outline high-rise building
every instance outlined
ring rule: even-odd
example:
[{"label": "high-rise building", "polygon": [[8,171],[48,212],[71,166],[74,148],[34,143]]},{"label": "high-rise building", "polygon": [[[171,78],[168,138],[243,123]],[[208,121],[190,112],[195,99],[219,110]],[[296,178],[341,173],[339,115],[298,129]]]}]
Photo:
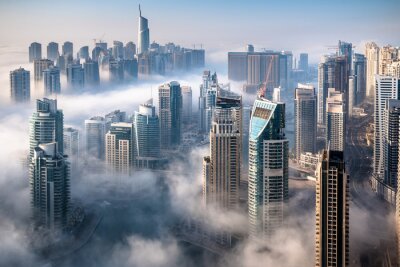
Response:
[{"label": "high-rise building", "polygon": [[347,72],[347,78],[352,72],[352,60],[353,56],[352,43],[350,43],[339,40],[338,45],[338,55],[340,56],[344,56],[345,58],[346,63],[347,67],[346,66]]},{"label": "high-rise building", "polygon": [[110,81],[115,82],[123,82],[124,78],[124,67],[123,60],[113,60],[109,62],[109,77]]},{"label": "high-rise building", "polygon": [[248,61],[247,66],[247,84],[254,85],[265,84],[266,88],[270,88],[270,89],[280,86],[280,81],[279,76],[280,66],[279,53],[273,52],[261,52],[259,53],[252,53],[247,56]]},{"label": "high-rise building", "polygon": [[44,89],[46,95],[57,94],[61,93],[60,73],[60,71],[57,67],[51,66],[47,69],[43,70]]},{"label": "high-rise building", "polygon": [[199,130],[203,133],[208,134],[211,126],[211,118],[216,102],[216,98],[218,83],[216,74],[211,75],[210,71],[203,71],[203,82],[200,86],[199,107]]},{"label": "high-rise building", "polygon": [[306,72],[308,72],[308,53],[300,53],[300,57],[298,65],[298,69],[302,70]]},{"label": "high-rise building", "polygon": [[69,127],[65,128],[64,127],[63,140],[64,150],[64,154],[68,156],[69,161],[71,164],[71,171],[75,171],[76,170],[80,155],[80,142],[79,131],[76,129]]},{"label": "high-rise building", "polygon": [[68,213],[70,208],[70,183],[69,166],[63,155],[59,150],[60,146],[56,141],[49,143],[44,143],[40,144],[33,149],[33,153],[30,165],[30,178],[29,178],[31,202],[35,223],[37,227],[45,227],[52,230],[61,230],[67,226]]},{"label": "high-rise building", "polygon": [[313,85],[307,85],[299,84],[295,90],[295,98],[294,102],[295,116],[295,152],[297,161],[299,161],[302,153],[316,153],[317,133],[317,96]]},{"label": "high-rise building", "polygon": [[323,150],[322,159],[317,169],[318,173],[316,183],[316,216],[315,267],[336,266],[349,266],[349,177],[346,173],[343,151]]},{"label": "high-rise building", "polygon": [[132,60],[135,59],[136,49],[136,45],[132,42],[127,42],[124,48],[124,59],[128,60]]},{"label": "high-rise building", "polygon": [[104,51],[103,49],[97,46],[94,49],[93,47],[92,53],[92,57],[91,59],[96,62],[98,62],[99,58],[101,52]]},{"label": "high-rise building", "polygon": [[331,150],[336,151],[345,151],[345,123],[346,119],[343,103],[343,94],[337,91],[333,88],[329,88],[326,103],[326,126],[325,124],[326,132],[326,145],[330,147]]},{"label": "high-rise building", "polygon": [[141,54],[148,51],[149,50],[150,42],[150,35],[148,25],[148,20],[144,17],[142,16],[140,6],[139,4],[139,13],[140,11],[138,30],[138,54]]},{"label": "high-rise building", "polygon": [[85,144],[86,156],[92,157],[98,159],[104,159],[105,140],[106,128],[106,124],[104,118],[97,116],[98,117],[93,117],[85,121]]},{"label": "high-rise building", "polygon": [[62,46],[62,55],[68,55],[73,56],[73,43],[68,41],[66,41]]},{"label": "high-rise building", "polygon": [[133,136],[133,123],[112,123],[110,129],[105,136],[106,147],[105,156],[107,165],[114,171],[120,174],[130,175],[133,164],[134,147]]},{"label": "high-rise building", "polygon": [[247,54],[249,53],[243,52],[229,52],[228,55],[228,79],[234,81],[246,81],[247,79]]},{"label": "high-rise building", "polygon": [[211,203],[225,209],[231,209],[237,207],[239,203],[239,190],[241,173],[242,127],[242,103],[240,96],[226,98],[224,97],[218,97],[216,107],[214,111],[210,133],[210,156],[202,161],[209,164],[209,171],[204,173],[203,182],[203,187],[208,189],[206,193],[203,197],[206,204]]},{"label": "high-rise building", "polygon": [[112,51],[112,55],[114,58],[115,59],[123,59],[124,57],[124,46],[122,42],[118,41],[114,41],[113,44]]},{"label": "high-rise building", "polygon": [[84,46],[82,47],[81,47],[79,51],[77,56],[79,60],[80,59],[89,60],[90,56],[89,55],[89,48],[88,46]]},{"label": "high-rise building", "polygon": [[81,64],[77,62],[76,63],[68,64],[67,69],[66,67],[67,73],[67,81],[68,85],[76,89],[85,87],[84,86],[84,70]]},{"label": "high-rise building", "polygon": [[192,90],[190,86],[183,86],[181,87],[182,91],[182,122],[188,124],[192,121]]},{"label": "high-rise building", "polygon": [[384,150],[383,144],[384,123],[383,119],[384,117],[384,110],[386,106],[386,101],[390,99],[399,99],[400,88],[400,84],[399,79],[394,77],[388,76],[375,75],[375,83],[376,81],[375,90],[374,119],[374,133],[375,131],[374,140],[374,176],[381,179],[383,174],[384,168],[383,154]]},{"label": "high-rise building", "polygon": [[399,49],[390,45],[386,45],[379,49],[379,67],[378,74],[381,75],[388,75],[389,73],[389,68],[392,63],[396,61],[399,61]]},{"label": "high-rise building", "polygon": [[42,57],[42,48],[40,43],[34,42],[29,46],[29,62],[31,63],[35,61],[33,60],[40,60]]},{"label": "high-rise building", "polygon": [[43,71],[50,68],[52,66],[54,66],[54,62],[52,60],[46,59],[40,59],[34,61],[34,80],[37,81],[41,81],[43,78]]},{"label": "high-rise building", "polygon": [[399,128],[400,114],[400,100],[394,99],[390,99],[386,101],[386,105],[383,114],[383,151],[384,174],[383,181],[385,185],[390,187],[395,193],[397,189],[398,173],[399,151],[399,134],[400,126]]},{"label": "high-rise building", "polygon": [[249,130],[251,114],[252,110],[252,106],[246,105],[242,107],[242,173],[246,173],[246,175],[248,170],[249,154]]},{"label": "high-rise building", "polygon": [[136,58],[132,58],[134,59],[127,59],[123,60],[124,78],[124,79],[128,81],[130,80],[134,80],[138,78],[138,63]]},{"label": "high-rise building", "polygon": [[285,126],[285,104],[272,102],[264,98],[259,98],[254,102],[250,124],[249,153],[248,199],[249,233],[251,238],[255,238],[259,237],[264,238],[272,235],[284,222],[284,216],[285,204],[288,199],[288,141],[285,136],[284,130]]},{"label": "high-rise building", "polygon": [[110,130],[111,126],[112,123],[127,122],[126,114],[127,113],[119,110],[115,110],[105,115],[104,120],[105,118],[105,125],[106,133]]},{"label": "high-rise building", "polygon": [[181,128],[182,120],[181,122],[182,106],[182,93],[181,88],[179,83],[175,81],[170,82],[170,83],[159,86],[158,90],[159,92],[159,108],[160,124],[161,146],[162,149],[167,149],[176,147],[180,145],[181,139]]},{"label": "high-rise building", "polygon": [[63,156],[63,114],[62,110],[57,109],[57,100],[54,100],[45,98],[42,100],[38,99],[36,102],[36,112],[33,113],[30,119],[30,158],[32,158],[34,153],[34,149],[40,145],[38,144],[43,144],[56,142],[58,147],[58,152]]},{"label": "high-rise building", "polygon": [[64,154],[68,156],[69,158],[74,157],[78,158],[80,154],[80,141],[79,132],[77,129],[70,127],[66,127],[68,128],[64,128],[63,138],[64,144]]},{"label": "high-rise building", "polygon": [[54,61],[57,60],[57,59],[59,55],[59,50],[58,43],[52,42],[50,42],[47,47],[47,59]]},{"label": "high-rise building", "polygon": [[20,68],[13,71],[10,71],[10,93],[12,101],[17,102],[22,102],[29,101],[30,99],[30,72],[20,67]]},{"label": "high-rise building", "polygon": [[135,111],[134,117],[134,121],[135,153],[134,159],[136,168],[144,168],[153,169],[158,167],[160,163],[160,128],[159,119],[155,111],[155,107],[149,102],[139,106],[139,111]]},{"label": "high-rise building", "polygon": [[87,86],[99,86],[100,82],[99,70],[99,66],[97,61],[87,60],[87,61],[83,63],[84,75],[84,84]]},{"label": "high-rise building", "polygon": [[366,96],[366,57],[362,54],[354,53],[353,55],[352,70],[355,83],[352,90],[349,88],[350,97],[354,100],[350,102],[349,111],[350,113],[352,110],[352,106],[356,105],[361,104]]},{"label": "high-rise building", "polygon": [[379,48],[376,44],[372,42],[373,43],[367,43],[365,47],[366,65],[366,94],[369,98],[370,97],[374,96],[375,90],[375,75],[378,74],[379,70]]}]

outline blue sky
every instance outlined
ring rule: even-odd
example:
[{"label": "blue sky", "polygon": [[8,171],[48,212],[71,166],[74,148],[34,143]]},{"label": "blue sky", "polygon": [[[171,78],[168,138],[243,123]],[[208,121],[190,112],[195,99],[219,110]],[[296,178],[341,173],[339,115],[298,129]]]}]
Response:
[{"label": "blue sky", "polygon": [[[245,1],[207,0],[199,1],[175,0],[167,1],[141,0],[142,14],[149,19],[151,39],[163,43],[171,41],[187,46],[201,44],[210,51],[222,51],[242,49],[247,43],[253,43],[256,48],[301,51],[309,52],[311,59],[317,60],[324,51],[326,45],[334,45],[340,39],[359,45],[366,41],[373,40],[382,45],[389,43],[395,45],[400,45],[400,0],[363,1],[359,0],[301,1],[296,0],[264,1],[249,0]],[[14,0],[10,1],[0,0],[0,19],[2,27],[0,29],[0,45],[26,45],[33,41],[45,43],[53,40],[60,42],[71,40],[78,46],[93,43],[92,39],[102,37],[109,42],[116,40],[137,42],[137,21],[139,1],[129,0],[98,1],[90,0],[79,1],[75,0],[64,1],[52,0]]]}]

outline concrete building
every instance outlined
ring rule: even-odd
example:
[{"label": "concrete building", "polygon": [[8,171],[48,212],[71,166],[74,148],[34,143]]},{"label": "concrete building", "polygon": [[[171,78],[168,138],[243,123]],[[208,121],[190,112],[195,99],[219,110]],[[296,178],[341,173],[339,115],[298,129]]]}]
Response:
[{"label": "concrete building", "polygon": [[46,59],[40,59],[34,61],[34,80],[37,81],[41,81],[43,78],[43,71],[50,68],[52,66],[54,66],[54,62],[52,60]]},{"label": "concrete building", "polygon": [[148,20],[144,17],[142,16],[140,6],[139,4],[139,12],[140,12],[138,28],[138,54],[141,54],[146,52],[149,50],[150,42],[150,35],[148,25]]},{"label": "concrete building", "polygon": [[85,59],[83,60],[88,61],[90,59],[89,52],[89,48],[88,46],[85,46],[81,47],[77,55],[77,58],[80,59]]},{"label": "concrete building", "polygon": [[104,159],[105,138],[106,130],[106,126],[104,118],[97,116],[98,117],[93,117],[88,120],[85,120],[85,151],[87,157],[91,157],[97,159]]},{"label": "concrete building", "polygon": [[138,76],[138,63],[136,58],[132,59],[127,59],[123,60],[124,78],[124,80],[128,81],[137,80]]},{"label": "concrete building", "polygon": [[53,142],[57,143],[57,151],[62,155],[64,155],[63,148],[63,114],[62,110],[57,109],[57,100],[54,100],[45,98],[42,100],[38,99],[36,102],[36,111],[32,115],[30,119],[30,158],[32,158],[34,153],[34,149],[39,146],[39,144],[53,143]]},{"label": "concrete building", "polygon": [[83,63],[84,75],[84,82],[85,86],[89,86],[95,87],[100,85],[100,79],[99,70],[99,66],[97,61],[88,60]]},{"label": "concrete building", "polygon": [[68,215],[70,208],[70,183],[69,166],[62,153],[58,151],[60,146],[55,142],[50,143],[44,143],[40,144],[33,149],[33,155],[30,164],[29,180],[30,188],[30,195],[34,221],[36,227],[44,227],[53,230],[61,230],[67,226]]},{"label": "concrete building", "polygon": [[343,152],[331,150],[328,149],[323,151],[321,163],[319,163],[316,184],[316,225],[315,256],[315,267],[338,266],[349,266],[350,262],[349,257],[349,177],[346,172]]},{"label": "concrete building", "polygon": [[112,82],[120,83],[124,81],[124,67],[123,60],[113,60],[109,61],[109,80]]},{"label": "concrete building", "polygon": [[175,81],[170,82],[170,83],[159,86],[158,90],[159,92],[159,110],[160,124],[161,146],[162,149],[166,149],[175,148],[179,146],[181,141],[182,109],[182,93],[180,84]]},{"label": "concrete building", "polygon": [[373,43],[367,43],[365,47],[366,65],[366,96],[371,97],[373,97],[375,93],[375,75],[379,73],[379,48],[376,44],[372,42]]},{"label": "concrete building", "polygon": [[346,119],[343,102],[343,93],[338,92],[333,88],[329,88],[326,103],[326,123],[325,127],[326,131],[326,148],[329,144],[330,149],[334,151],[345,151],[345,125]]},{"label": "concrete building", "polygon": [[242,128],[242,109],[241,96],[226,98],[218,96],[216,107],[214,112],[210,134],[210,155],[204,158],[203,163],[209,164],[209,168],[203,167],[209,170],[203,173],[203,188],[207,189],[203,196],[203,200],[206,205],[211,204],[226,209],[233,209],[239,206],[239,192],[241,172]]},{"label": "concrete building", "polygon": [[246,81],[247,79],[247,54],[249,53],[243,52],[229,52],[228,55],[228,79],[234,81]]},{"label": "concrete building", "polygon": [[10,71],[10,92],[11,100],[15,102],[25,102],[30,101],[30,72],[20,67],[20,68],[13,71]]},{"label": "concrete building", "polygon": [[374,163],[373,168],[375,177],[380,180],[382,179],[384,167],[384,163],[383,159],[384,155],[383,151],[384,151],[383,143],[384,123],[383,119],[387,100],[392,99],[399,99],[400,87],[399,79],[394,77],[388,76],[375,75],[375,80],[376,84],[375,87],[374,120],[374,130],[375,134],[374,139]]},{"label": "concrete building", "polygon": [[50,42],[47,47],[47,59],[54,61],[57,60],[57,59],[59,55],[59,50],[58,43],[52,42]]},{"label": "concrete building", "polygon": [[35,60],[39,60],[42,59],[42,48],[40,43],[34,42],[29,46],[29,62],[31,63],[35,61]]},{"label": "concrete building", "polygon": [[317,133],[317,96],[313,85],[298,84],[297,88],[295,90],[294,110],[295,120],[295,152],[297,161],[299,161],[301,154],[308,152],[312,153],[316,153]]},{"label": "concrete building", "polygon": [[150,103],[143,104],[139,106],[139,111],[135,111],[134,118],[134,125],[135,149],[134,154],[135,168],[155,169],[161,166],[160,139],[160,129],[159,118],[156,114],[154,106]]},{"label": "concrete building", "polygon": [[188,124],[191,123],[192,119],[192,90],[190,86],[183,86],[181,87],[182,91],[182,121],[184,124]]},{"label": "concrete building", "polygon": [[44,70],[43,73],[44,87],[45,93],[46,95],[57,94],[61,93],[60,71],[57,67],[51,66],[49,68]]},{"label": "concrete building", "polygon": [[84,70],[81,64],[77,62],[71,64],[70,65],[69,63],[66,69],[67,73],[67,84],[71,87],[75,89],[80,89],[84,87]]},{"label": "concrete building", "polygon": [[352,93],[349,87],[350,98],[351,96],[353,99],[353,101],[350,101],[349,112],[352,112],[352,108],[353,106],[361,104],[366,96],[366,86],[367,88],[366,81],[367,80],[366,73],[366,57],[362,54],[354,53],[353,56],[352,68],[355,84],[353,88],[354,88]]},{"label": "concrete building", "polygon": [[122,42],[118,41],[114,41],[113,44],[112,50],[112,54],[113,58],[117,60],[120,59],[124,59],[124,46]]},{"label": "concrete building", "polygon": [[106,163],[111,170],[119,174],[126,175],[130,175],[132,170],[133,162],[134,149],[133,140],[133,123],[120,123],[112,123],[110,129],[105,137],[106,147],[105,155]]},{"label": "concrete building", "polygon": [[68,128],[64,128],[63,138],[64,154],[68,156],[68,162],[69,160],[71,166],[70,168],[72,173],[74,173],[77,169],[78,164],[80,160],[80,135],[78,130],[71,127],[66,127]]},{"label": "concrete building", "polygon": [[129,60],[133,60],[135,59],[136,49],[136,45],[132,42],[127,42],[124,48],[124,59]]},{"label": "concrete building", "polygon": [[62,55],[66,56],[67,55],[73,56],[73,44],[72,42],[66,41],[62,46]]},{"label": "concrete building", "polygon": [[263,98],[259,98],[254,102],[250,124],[249,153],[248,199],[249,231],[250,238],[267,238],[271,236],[281,227],[284,222],[285,204],[288,200],[288,141],[285,136],[284,130],[285,126],[285,103],[275,103]]}]

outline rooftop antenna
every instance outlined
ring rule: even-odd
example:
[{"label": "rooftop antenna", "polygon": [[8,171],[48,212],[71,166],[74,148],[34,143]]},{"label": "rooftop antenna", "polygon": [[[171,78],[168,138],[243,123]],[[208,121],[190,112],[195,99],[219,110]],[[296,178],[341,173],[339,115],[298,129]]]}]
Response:
[{"label": "rooftop antenna", "polygon": [[140,3],[139,5],[139,10],[140,16],[141,18],[141,12]]}]

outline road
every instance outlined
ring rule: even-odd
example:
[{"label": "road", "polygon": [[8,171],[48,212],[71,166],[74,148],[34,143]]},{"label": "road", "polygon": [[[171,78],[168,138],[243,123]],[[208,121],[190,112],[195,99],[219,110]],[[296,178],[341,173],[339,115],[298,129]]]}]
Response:
[{"label": "road", "polygon": [[[350,120],[347,127],[346,158],[347,171],[350,175],[350,183],[349,185],[350,193],[350,258],[354,266],[372,266],[370,253],[373,251],[381,252],[383,249],[382,244],[385,243],[392,247],[395,242],[395,236],[393,218],[393,208],[386,202],[378,198],[376,194],[372,192],[369,180],[372,174],[372,148],[367,147],[365,136],[366,128],[373,120],[371,107],[366,109],[368,114],[367,116]],[[360,264],[360,258],[364,258],[363,265]]]}]

